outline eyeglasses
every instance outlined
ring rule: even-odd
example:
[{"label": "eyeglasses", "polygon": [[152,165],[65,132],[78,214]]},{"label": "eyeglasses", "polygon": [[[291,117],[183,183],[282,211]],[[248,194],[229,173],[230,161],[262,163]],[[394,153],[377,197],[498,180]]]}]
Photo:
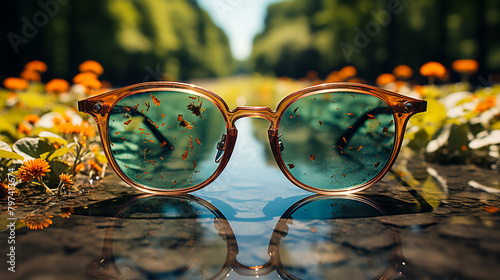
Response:
[{"label": "eyeglasses", "polygon": [[401,146],[406,125],[411,115],[426,111],[426,101],[409,97],[367,85],[348,83],[336,83],[313,86],[293,93],[282,100],[274,111],[267,107],[239,107],[230,111],[224,100],[214,93],[192,84],[169,82],[148,82],[125,87],[79,101],[79,111],[90,114],[97,122],[104,151],[111,166],[118,176],[130,185],[146,192],[177,194],[191,192],[205,187],[219,176],[228,162],[236,142],[237,132],[235,122],[241,118],[252,117],[267,119],[271,124],[268,130],[268,137],[273,155],[281,171],[292,183],[305,190],[323,194],[351,193],[368,188],[381,179],[389,170],[396,158]]}]

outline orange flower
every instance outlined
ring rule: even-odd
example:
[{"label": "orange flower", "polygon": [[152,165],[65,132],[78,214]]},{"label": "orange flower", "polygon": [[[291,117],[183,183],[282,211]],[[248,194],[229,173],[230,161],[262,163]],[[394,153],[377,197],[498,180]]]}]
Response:
[{"label": "orange flower", "polygon": [[343,78],[341,76],[339,71],[333,71],[333,72],[329,74],[325,80],[325,82],[330,83],[339,82],[343,80]]},{"label": "orange flower", "polygon": [[81,72],[91,72],[96,74],[97,75],[101,75],[103,72],[103,68],[101,64],[93,60],[88,60],[84,62],[79,66],[80,73]]},{"label": "orange flower", "polygon": [[37,123],[40,119],[41,118],[37,115],[31,114],[24,117],[25,121],[33,125],[33,124]]},{"label": "orange flower", "polygon": [[452,64],[452,69],[457,72],[463,74],[467,74],[469,75],[474,73],[478,71],[479,65],[477,61],[473,59],[458,59],[460,60],[455,60]]},{"label": "orange flower", "polygon": [[4,85],[6,89],[18,91],[24,90],[28,87],[28,83],[26,80],[19,78],[13,77],[9,77],[11,78],[6,78],[4,81]]},{"label": "orange flower", "polygon": [[94,126],[89,125],[89,123],[87,122],[83,122],[80,126],[82,136],[89,138],[95,137],[96,133],[93,127]]},{"label": "orange flower", "polygon": [[400,65],[396,67],[395,67],[393,71],[393,73],[398,79],[402,79],[404,80],[409,79],[412,77],[413,73],[413,71],[409,66],[405,65]]},{"label": "orange flower", "polygon": [[76,75],[73,79],[73,83],[78,84],[82,84],[85,80],[92,79],[97,79],[97,75],[91,72],[84,72]]},{"label": "orange flower", "polygon": [[27,135],[31,133],[31,131],[32,131],[30,127],[29,127],[25,124],[24,123],[20,123],[18,126],[17,131],[21,134]]},{"label": "orange flower", "polygon": [[420,69],[420,71],[421,75],[430,78],[441,78],[445,76],[447,71],[445,67],[440,63],[431,61],[424,64]]},{"label": "orange flower", "polygon": [[26,223],[27,227],[31,230],[40,230],[48,227],[52,222],[51,218],[53,217],[52,215],[44,214],[35,214],[31,213],[26,216],[22,221]]},{"label": "orange flower", "polygon": [[67,92],[69,88],[69,84],[66,80],[62,79],[53,79],[46,84],[46,88],[45,86],[47,92],[58,93],[62,93]]},{"label": "orange flower", "polygon": [[386,85],[390,83],[392,83],[396,81],[396,77],[393,75],[388,73],[384,73],[384,74],[379,75],[377,79],[376,80],[376,84],[381,87]]},{"label": "orange flower", "polygon": [[39,72],[33,71],[35,70],[25,69],[20,75],[20,77],[26,80],[34,82],[39,82],[41,79]]},{"label": "orange flower", "polygon": [[14,187],[10,187],[9,189],[9,185],[6,183],[0,182],[0,194],[2,194],[5,196],[12,196],[17,197],[19,193],[19,191]]},{"label": "orange flower", "polygon": [[81,131],[80,126],[72,124],[71,122],[63,122],[65,123],[61,123],[57,128],[59,131],[60,132],[64,134],[79,134]]},{"label": "orange flower", "polygon": [[25,161],[21,167],[19,169],[18,176],[20,180],[24,183],[25,182],[31,181],[33,179],[41,179],[41,177],[45,176],[45,173],[50,172],[50,165],[45,160],[39,159],[30,159],[26,161]]},{"label": "orange flower", "polygon": [[96,172],[101,173],[102,171],[102,169],[100,165],[95,162],[91,160],[87,160],[87,164],[89,165],[89,168],[95,170]]},{"label": "orange flower", "polygon": [[98,79],[86,79],[88,80],[84,80],[81,84],[82,85],[89,89],[97,89],[101,88],[102,84],[101,83]]},{"label": "orange flower", "polygon": [[61,174],[60,176],[59,174],[59,177],[62,183],[68,187],[73,185],[74,183],[72,179],[72,175],[65,174]]},{"label": "orange flower", "polygon": [[349,79],[347,78],[355,77],[357,73],[357,69],[355,67],[351,66],[345,66],[339,71],[340,73],[340,77],[344,80]]},{"label": "orange flower", "polygon": [[84,169],[85,167],[86,166],[82,163],[78,164],[75,168],[75,172],[78,172]]},{"label": "orange flower", "polygon": [[87,93],[91,93],[91,89],[98,89],[102,86],[101,82],[97,79],[97,75],[92,72],[84,72],[76,75],[73,80],[74,83],[82,85],[87,88]]},{"label": "orange flower", "polygon": [[366,83],[366,81],[360,78],[354,77],[352,77],[348,79],[345,81],[352,83]]},{"label": "orange flower", "polygon": [[425,97],[425,93],[424,91],[425,87],[420,85],[418,85],[414,87],[414,91],[418,93],[421,97]]},{"label": "orange flower", "polygon": [[61,207],[61,212],[60,216],[63,218],[68,218],[74,213],[74,209],[67,207],[63,207],[62,209]]},{"label": "orange flower", "polygon": [[318,75],[317,71],[311,70],[307,72],[306,77],[309,81],[314,81],[318,80]]},{"label": "orange flower", "polygon": [[496,97],[494,96],[488,96],[484,101],[476,105],[476,106],[474,110],[475,113],[478,113],[486,111],[491,108],[493,108],[496,104]]},{"label": "orange flower", "polygon": [[58,126],[63,123],[63,120],[62,119],[58,117],[54,117],[52,121],[54,125],[54,126]]},{"label": "orange flower", "polygon": [[47,65],[43,62],[38,60],[34,60],[34,61],[29,62],[25,65],[25,69],[28,70],[35,71],[41,73],[43,73],[47,71]]},{"label": "orange flower", "polygon": [[75,125],[70,122],[65,122],[58,125],[57,128],[61,133],[68,134],[79,134],[85,137],[92,138],[90,137],[95,137],[95,131],[92,126],[90,126],[87,122],[83,122],[83,123],[79,125]]}]

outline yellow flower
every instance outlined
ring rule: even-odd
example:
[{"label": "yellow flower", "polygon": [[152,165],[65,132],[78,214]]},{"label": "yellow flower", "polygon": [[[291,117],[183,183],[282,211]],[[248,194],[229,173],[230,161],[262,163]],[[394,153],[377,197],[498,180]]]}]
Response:
[{"label": "yellow flower", "polygon": [[73,185],[72,175],[65,174],[61,174],[60,176],[59,174],[59,177],[62,183],[68,187]]},{"label": "yellow flower", "polygon": [[33,179],[37,179],[41,180],[41,177],[45,176],[45,173],[50,172],[50,166],[47,161],[46,161],[42,159],[30,159],[26,161],[25,161],[21,167],[19,169],[18,178],[23,182],[27,182],[32,180]]},{"label": "yellow flower", "polygon": [[52,222],[51,218],[53,217],[52,215],[44,214],[28,214],[22,221],[26,223],[27,227],[32,230],[37,230],[47,228]]}]

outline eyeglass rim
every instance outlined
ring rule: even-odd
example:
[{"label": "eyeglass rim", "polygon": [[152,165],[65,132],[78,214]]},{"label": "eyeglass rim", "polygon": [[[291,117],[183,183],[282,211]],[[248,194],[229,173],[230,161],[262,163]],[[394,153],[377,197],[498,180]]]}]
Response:
[{"label": "eyeglass rim", "polygon": [[[97,123],[104,152],[112,168],[119,177],[128,184],[144,192],[158,194],[178,195],[196,191],[210,184],[221,174],[228,162],[234,148],[237,136],[237,130],[235,124],[236,120],[246,117],[257,117],[266,119],[272,123],[268,131],[269,141],[273,155],[281,171],[290,182],[307,191],[322,194],[333,195],[354,193],[368,188],[380,180],[387,173],[394,163],[400,150],[406,126],[411,116],[417,113],[426,111],[426,101],[410,97],[368,85],[352,83],[332,83],[316,85],[299,90],[288,95],[280,102],[274,111],[268,107],[258,106],[251,106],[240,107],[230,110],[226,102],[217,94],[204,88],[190,83],[170,82],[146,82],[123,87],[78,101],[78,110],[91,115]],[[109,138],[109,123],[110,111],[119,101],[128,96],[143,92],[149,92],[153,90],[163,91],[168,89],[183,92],[202,97],[208,100],[218,107],[226,123],[227,134],[225,151],[217,168],[211,176],[201,183],[193,186],[181,189],[160,189],[138,184],[123,172],[114,159]],[[393,113],[395,124],[395,133],[394,146],[389,159],[386,164],[377,175],[371,180],[354,188],[343,190],[326,190],[313,187],[303,183],[296,179],[290,172],[282,159],[279,147],[278,131],[281,118],[288,107],[299,99],[312,95],[320,94],[325,91],[331,92],[349,92],[367,94],[381,98],[389,107]]]}]

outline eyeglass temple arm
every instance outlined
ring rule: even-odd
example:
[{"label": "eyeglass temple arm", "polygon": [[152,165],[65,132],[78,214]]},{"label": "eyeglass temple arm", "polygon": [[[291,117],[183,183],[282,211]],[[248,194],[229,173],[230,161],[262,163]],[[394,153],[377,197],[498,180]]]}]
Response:
[{"label": "eyeglass temple arm", "polygon": [[148,127],[158,140],[162,143],[162,147],[167,149],[168,150],[173,150],[174,148],[173,146],[168,140],[158,129],[146,115],[134,109],[133,107],[116,105],[111,109],[110,113],[122,113],[122,109],[125,108],[130,111],[126,112],[130,114],[133,116],[139,116],[143,117],[143,121],[142,122]]}]

